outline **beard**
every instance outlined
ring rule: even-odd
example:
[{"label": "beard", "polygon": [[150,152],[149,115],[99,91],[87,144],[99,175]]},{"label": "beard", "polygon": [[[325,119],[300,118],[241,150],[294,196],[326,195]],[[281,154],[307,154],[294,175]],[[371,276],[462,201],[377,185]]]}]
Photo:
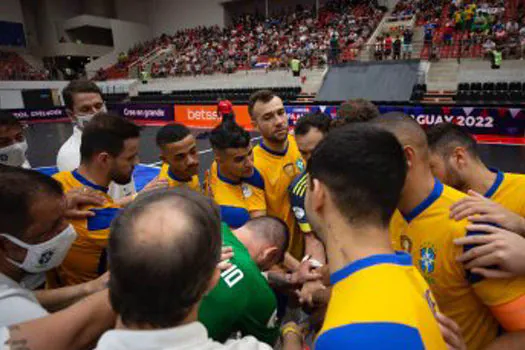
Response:
[{"label": "beard", "polygon": [[116,171],[112,171],[111,176],[112,181],[119,185],[123,185],[127,184],[131,181],[132,177],[133,169],[132,171],[126,174],[127,173],[124,173]]},{"label": "beard", "polygon": [[468,184],[464,181],[460,175],[453,167],[449,166],[447,166],[446,173],[446,179],[445,183],[451,187],[459,191],[466,192],[470,189],[469,188]]}]

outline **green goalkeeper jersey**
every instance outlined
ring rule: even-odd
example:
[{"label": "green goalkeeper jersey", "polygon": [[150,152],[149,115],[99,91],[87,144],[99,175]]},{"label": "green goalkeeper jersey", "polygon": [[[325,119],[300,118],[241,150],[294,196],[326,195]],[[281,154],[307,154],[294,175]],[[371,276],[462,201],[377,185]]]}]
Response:
[{"label": "green goalkeeper jersey", "polygon": [[216,341],[224,343],[230,336],[240,332],[243,336],[252,335],[260,341],[273,345],[279,336],[279,329],[276,323],[277,305],[276,297],[258,267],[252,259],[247,249],[235,236],[227,225],[222,224],[223,245],[232,247],[234,255],[230,261],[232,266],[223,272],[217,285],[202,301],[199,311],[199,321],[203,323],[207,329],[210,337]]}]

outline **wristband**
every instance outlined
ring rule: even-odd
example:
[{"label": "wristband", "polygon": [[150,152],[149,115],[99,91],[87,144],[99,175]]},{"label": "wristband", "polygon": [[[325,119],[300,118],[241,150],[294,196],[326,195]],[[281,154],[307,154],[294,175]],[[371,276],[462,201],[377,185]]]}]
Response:
[{"label": "wristband", "polygon": [[281,334],[282,338],[283,337],[290,333],[296,334],[298,336],[302,339],[303,339],[303,335],[296,325],[287,325],[282,329]]}]

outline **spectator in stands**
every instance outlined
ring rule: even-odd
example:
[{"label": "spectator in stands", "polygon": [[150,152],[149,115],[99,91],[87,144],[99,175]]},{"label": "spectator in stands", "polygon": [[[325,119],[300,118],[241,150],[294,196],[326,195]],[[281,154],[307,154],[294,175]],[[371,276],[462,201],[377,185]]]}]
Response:
[{"label": "spectator in stands", "polygon": [[23,126],[18,119],[4,111],[0,111],[0,164],[18,167],[29,168],[31,167],[26,157],[26,153],[28,148],[27,142],[23,132]]},{"label": "spectator in stands", "polygon": [[401,40],[399,36],[396,36],[396,38],[393,44],[393,59],[395,60],[399,60],[401,56],[401,48],[402,44]]},{"label": "spectator in stands", "polygon": [[382,60],[384,51],[383,39],[380,35],[376,38],[376,42],[374,46],[374,56],[376,60]]},{"label": "spectator in stands", "polygon": [[403,59],[410,59],[412,54],[413,47],[412,45],[413,33],[411,29],[410,28],[406,28],[403,33]]},{"label": "spectator in stands", "polygon": [[443,40],[446,46],[447,45],[452,45],[453,41],[454,29],[453,24],[450,22],[448,22],[445,27],[443,34]]},{"label": "spectator in stands", "polygon": [[391,34],[387,34],[385,39],[384,40],[384,58],[387,59],[389,58],[392,53],[393,41],[391,36],[389,35]]},{"label": "spectator in stands", "polygon": [[483,45],[484,52],[485,56],[490,57],[490,55],[495,48],[496,48],[496,44],[492,39],[491,37],[487,37],[487,38]]}]

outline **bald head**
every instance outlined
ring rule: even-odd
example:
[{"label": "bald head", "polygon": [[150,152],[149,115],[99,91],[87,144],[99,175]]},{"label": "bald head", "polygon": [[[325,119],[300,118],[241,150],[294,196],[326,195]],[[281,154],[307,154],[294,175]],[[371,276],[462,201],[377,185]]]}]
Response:
[{"label": "bald head", "polygon": [[162,328],[174,327],[183,320],[202,297],[209,285],[220,255],[221,238],[220,217],[218,208],[210,199],[195,192],[182,189],[172,189],[151,192],[140,197],[124,210],[112,225],[109,244],[110,277],[110,295],[113,308],[120,316],[125,325],[145,325]]},{"label": "bald head", "polygon": [[409,146],[415,149],[423,159],[428,159],[428,144],[425,132],[417,122],[409,116],[401,112],[392,112],[381,115],[370,122],[394,134],[400,143],[404,146]]},{"label": "bald head", "polygon": [[281,219],[269,216],[263,216],[249,220],[244,226],[251,234],[254,239],[267,245],[273,246],[278,248],[280,257],[283,257],[289,242],[289,234],[287,226]]}]

